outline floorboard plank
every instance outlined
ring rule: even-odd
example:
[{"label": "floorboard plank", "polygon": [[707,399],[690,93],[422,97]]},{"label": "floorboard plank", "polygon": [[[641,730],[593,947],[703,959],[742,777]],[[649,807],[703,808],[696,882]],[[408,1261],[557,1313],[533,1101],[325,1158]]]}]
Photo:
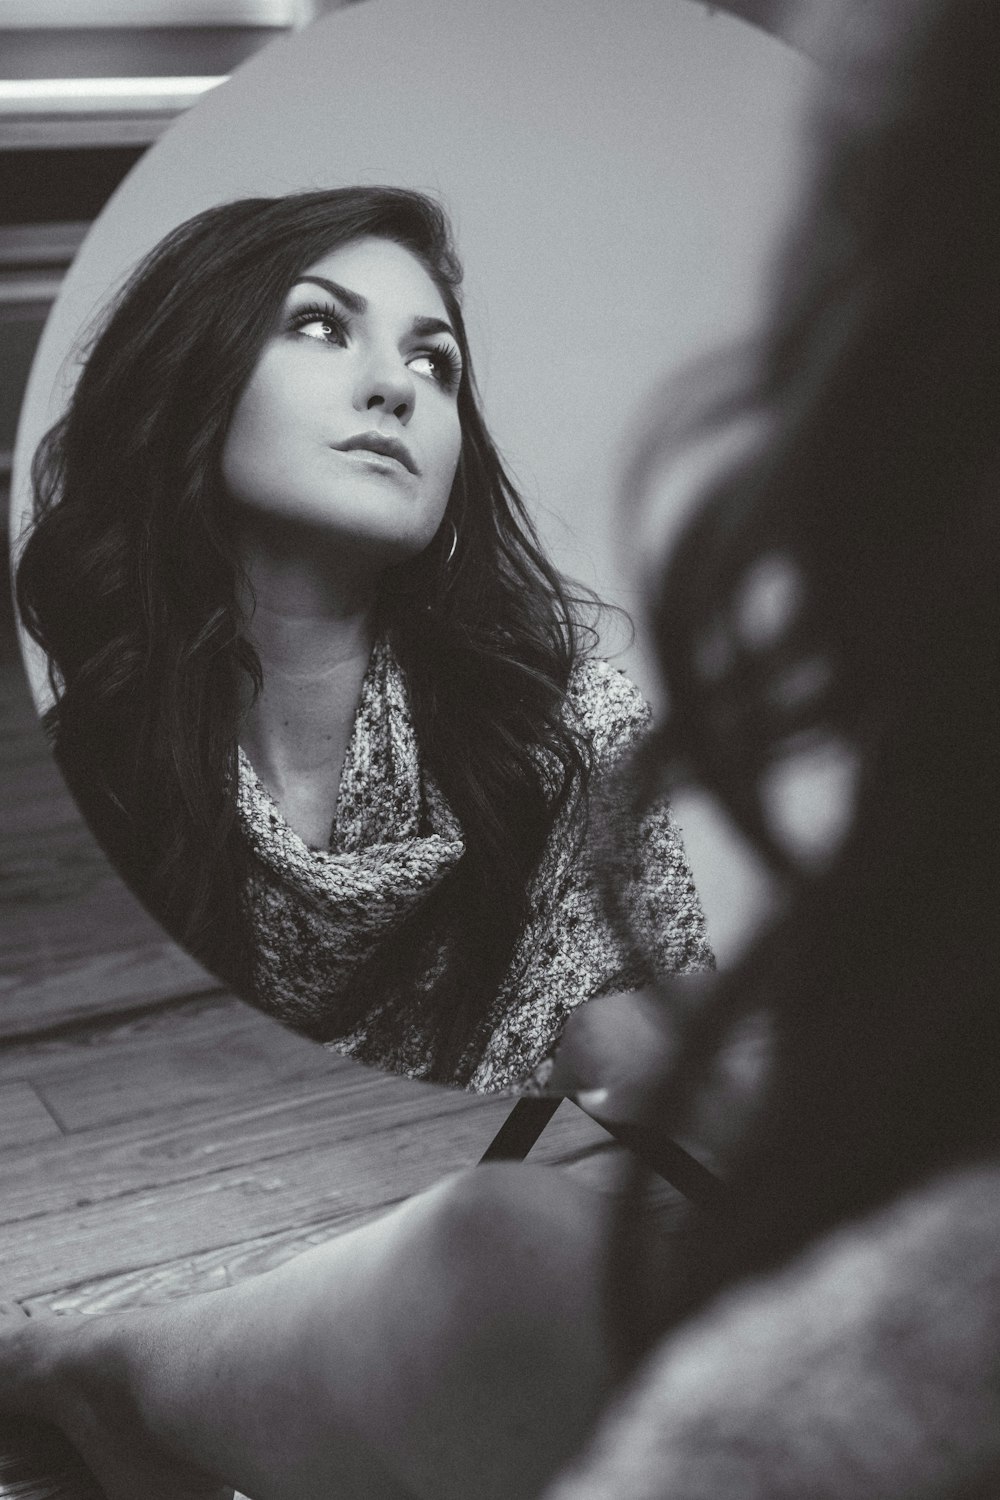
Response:
[{"label": "floorboard plank", "polygon": [[343,1060],[327,1049],[300,1036],[232,997],[209,995],[175,1007],[121,1020],[112,1016],[79,1031],[0,1049],[0,1081],[29,1081],[67,1131],[85,1130],[201,1101],[205,1103],[270,1085],[278,1080],[325,1076],[343,1067]]},{"label": "floorboard plank", "polygon": [[4,1232],[5,1295],[21,1298],[101,1275],[118,1274],[236,1244],[250,1238],[316,1222],[357,1217],[357,1212],[380,1208],[426,1188],[450,1172],[473,1165],[504,1116],[506,1101],[464,1111],[452,1109],[422,1119],[404,1118],[363,1136],[291,1151],[256,1162],[249,1161],[157,1187],[22,1219]]},{"label": "floorboard plank", "polygon": [[122,883],[86,827],[49,753],[13,643],[13,625],[6,615],[0,623],[0,777],[4,790],[4,810],[0,825],[0,927],[5,935],[0,970],[0,1037],[15,1036],[66,1020],[98,1015],[221,986],[164,934]]},{"label": "floorboard plank", "polygon": [[130,1307],[159,1304],[186,1295],[221,1289],[247,1277],[266,1272],[303,1251],[315,1247],[376,1218],[393,1205],[389,1204],[314,1222],[201,1253],[140,1268],[136,1271],[81,1280],[71,1287],[18,1298],[27,1310],[95,1314],[120,1310]]},{"label": "floorboard plank", "polygon": [[0,1150],[7,1151],[61,1136],[59,1126],[29,1083],[11,1083],[0,1087]]},{"label": "floorboard plank", "polygon": [[131,1132],[116,1126],[44,1142],[4,1163],[0,1242],[13,1236],[20,1221],[54,1215],[85,1205],[90,1206],[167,1189],[195,1179],[280,1160],[291,1165],[304,1150],[327,1150],[334,1154],[347,1142],[369,1142],[384,1131],[421,1130],[426,1119],[469,1113],[485,1117],[477,1132],[487,1135],[495,1120],[500,1121],[510,1105],[437,1090],[380,1075],[284,1084],[234,1102],[228,1111],[187,1110],[170,1121],[158,1116],[139,1122]]},{"label": "floorboard plank", "polygon": [[[84,1279],[69,1287],[22,1297],[25,1307],[69,1312],[98,1313],[166,1301],[176,1297],[222,1288],[246,1277],[268,1271],[293,1256],[371,1221],[410,1195],[406,1190],[396,1199],[385,1197],[377,1205],[341,1205],[337,1213],[216,1248],[119,1273]],[[620,1191],[623,1154],[591,1120],[566,1105],[532,1152],[531,1164],[554,1166],[605,1197]],[[654,1187],[648,1207],[666,1233],[676,1232],[686,1221],[687,1207],[680,1195],[663,1183]]]}]

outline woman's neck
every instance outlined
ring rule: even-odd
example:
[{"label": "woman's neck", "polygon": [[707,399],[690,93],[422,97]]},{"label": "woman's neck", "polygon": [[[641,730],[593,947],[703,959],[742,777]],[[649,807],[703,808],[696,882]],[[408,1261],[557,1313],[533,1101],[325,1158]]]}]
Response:
[{"label": "woman's neck", "polygon": [[248,585],[245,608],[246,634],[261,663],[263,688],[251,703],[248,683],[247,704],[240,735],[241,745],[290,825],[310,844],[327,844],[338,790],[360,693],[375,637],[375,582],[352,580],[349,588],[315,563],[257,553],[244,559]]}]

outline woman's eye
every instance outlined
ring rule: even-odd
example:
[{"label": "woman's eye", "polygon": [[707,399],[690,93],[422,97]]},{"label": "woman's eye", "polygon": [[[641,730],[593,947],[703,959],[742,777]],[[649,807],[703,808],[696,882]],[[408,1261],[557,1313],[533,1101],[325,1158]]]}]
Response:
[{"label": "woman's eye", "polygon": [[298,331],[308,337],[320,339],[328,339],[334,336],[335,331],[333,325],[327,321],[312,320],[299,326]]},{"label": "woman's eye", "polygon": [[346,330],[342,321],[329,311],[314,309],[304,309],[292,317],[291,326],[295,332],[319,341],[341,344],[346,341]]},{"label": "woman's eye", "polygon": [[408,361],[410,367],[417,373],[433,380],[447,390],[453,390],[459,383],[461,368],[457,357],[448,349],[422,350]]}]

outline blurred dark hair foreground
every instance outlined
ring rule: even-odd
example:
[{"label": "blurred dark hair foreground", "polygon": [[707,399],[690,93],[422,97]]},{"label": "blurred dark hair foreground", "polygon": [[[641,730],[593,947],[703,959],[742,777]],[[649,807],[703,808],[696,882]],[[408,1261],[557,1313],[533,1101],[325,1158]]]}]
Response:
[{"label": "blurred dark hair foreground", "polygon": [[[697,418],[655,417],[628,478],[629,504],[645,504],[665,466],[689,444],[718,438],[746,422],[761,436],[708,482],[652,600],[652,620],[671,712],[645,765],[646,788],[688,780],[711,792],[774,869],[784,893],[779,912],[703,1004],[676,1018],[683,1046],[650,1119],[658,1130],[680,1133],[712,1063],[742,1017],[765,1016],[774,1044],[756,1120],[727,1169],[727,1186],[692,1263],[678,1268],[672,1317],[699,1305],[722,1285],[778,1263],[834,1225],[876,1207],[936,1171],[981,1157],[1000,1141],[1000,1047],[998,881],[997,567],[1000,407],[1000,10],[992,0],[874,5],[844,31],[861,42],[817,105],[808,142],[816,157],[812,185],[777,266],[769,320],[757,345],[705,365]],[[806,856],[784,837],[770,797],[774,773],[788,758],[818,745],[839,745],[857,766],[847,830],[825,861]],[[635,1350],[658,1332],[642,1306],[621,1304],[628,1283],[615,1260],[612,1296]],[[783,581],[786,603],[765,632],[748,628],[748,600],[775,576]]]}]

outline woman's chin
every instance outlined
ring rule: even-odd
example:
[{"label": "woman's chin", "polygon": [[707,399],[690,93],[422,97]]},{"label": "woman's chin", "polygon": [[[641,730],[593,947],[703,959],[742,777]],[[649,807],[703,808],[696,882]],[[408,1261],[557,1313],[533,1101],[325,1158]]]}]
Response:
[{"label": "woman's chin", "polygon": [[424,552],[436,533],[437,525],[400,524],[399,518],[389,516],[376,525],[371,515],[353,523],[331,518],[328,511],[301,508],[277,513],[242,511],[238,522],[241,539],[250,553],[293,562],[298,559],[311,569],[324,560],[341,570],[349,563],[365,574],[375,574],[404,565]]}]

